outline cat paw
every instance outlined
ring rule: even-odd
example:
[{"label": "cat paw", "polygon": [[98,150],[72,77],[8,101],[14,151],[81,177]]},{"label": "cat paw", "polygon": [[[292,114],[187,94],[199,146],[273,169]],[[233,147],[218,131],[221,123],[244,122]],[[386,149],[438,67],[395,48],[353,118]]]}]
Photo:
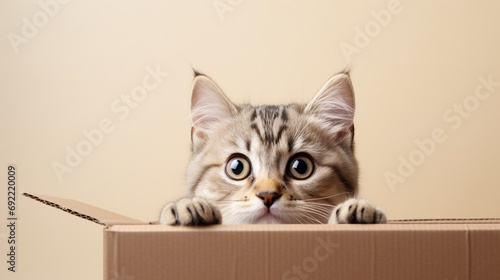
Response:
[{"label": "cat paw", "polygon": [[385,215],[380,208],[376,207],[366,200],[360,199],[351,198],[340,204],[335,207],[329,220],[328,224],[371,224],[386,223],[387,220]]},{"label": "cat paw", "polygon": [[197,197],[192,197],[188,198],[184,198],[166,205],[162,210],[160,216],[159,224],[174,225],[201,226],[206,225],[221,224],[222,220],[222,216],[220,210],[210,202],[203,198]]}]

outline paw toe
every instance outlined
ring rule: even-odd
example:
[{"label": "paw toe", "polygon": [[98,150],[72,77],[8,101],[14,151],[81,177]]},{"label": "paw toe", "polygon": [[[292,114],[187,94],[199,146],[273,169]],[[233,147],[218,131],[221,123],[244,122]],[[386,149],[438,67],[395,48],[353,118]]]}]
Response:
[{"label": "paw toe", "polygon": [[185,198],[181,199],[176,202],[167,204],[163,209],[160,216],[159,224],[176,225],[182,225],[197,226],[215,224],[220,224],[222,220],[222,217],[219,209],[213,204],[202,198],[196,197],[192,198]]},{"label": "paw toe", "polygon": [[172,225],[176,225],[177,223],[177,213],[175,205],[175,203],[168,203],[162,210],[160,216],[159,223],[161,224]]},{"label": "paw toe", "polygon": [[336,207],[332,213],[329,223],[334,224],[343,224],[347,223],[352,224],[362,224],[385,223],[386,221],[386,217],[382,210],[374,206],[369,202],[367,200],[361,199],[360,200],[352,198],[340,204]]}]

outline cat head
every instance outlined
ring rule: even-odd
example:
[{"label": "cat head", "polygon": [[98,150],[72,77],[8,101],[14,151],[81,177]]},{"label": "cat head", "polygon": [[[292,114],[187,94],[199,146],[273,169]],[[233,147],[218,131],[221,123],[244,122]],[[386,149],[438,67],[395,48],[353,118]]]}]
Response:
[{"label": "cat head", "polygon": [[193,85],[191,109],[192,127],[191,131],[192,145],[192,154],[187,172],[187,182],[191,195],[204,197],[214,202],[220,207],[224,224],[279,223],[326,223],[334,206],[355,194],[358,188],[358,168],[353,148],[354,128],[353,121],[355,104],[352,84],[348,73],[340,73],[331,78],[307,104],[271,105],[252,106],[247,104],[239,105],[234,104],[210,77],[200,74],[196,74]]}]

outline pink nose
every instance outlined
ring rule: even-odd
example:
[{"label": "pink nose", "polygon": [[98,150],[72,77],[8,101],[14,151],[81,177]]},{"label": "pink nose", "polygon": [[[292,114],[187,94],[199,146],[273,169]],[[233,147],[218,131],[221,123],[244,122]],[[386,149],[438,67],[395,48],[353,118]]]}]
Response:
[{"label": "pink nose", "polygon": [[275,201],[281,197],[281,194],[278,193],[274,191],[262,191],[257,194],[257,195],[263,202],[266,207],[269,208],[270,208]]}]

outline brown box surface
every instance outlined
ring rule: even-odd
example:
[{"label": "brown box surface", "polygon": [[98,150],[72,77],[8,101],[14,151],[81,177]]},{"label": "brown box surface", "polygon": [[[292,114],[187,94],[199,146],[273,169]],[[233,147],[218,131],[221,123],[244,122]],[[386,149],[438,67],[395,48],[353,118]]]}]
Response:
[{"label": "brown box surface", "polygon": [[73,200],[24,194],[29,197],[104,226],[104,280],[175,279],[369,279],[478,279],[500,279],[500,219],[395,221],[381,225],[222,225],[197,228],[153,225],[126,217]]}]

